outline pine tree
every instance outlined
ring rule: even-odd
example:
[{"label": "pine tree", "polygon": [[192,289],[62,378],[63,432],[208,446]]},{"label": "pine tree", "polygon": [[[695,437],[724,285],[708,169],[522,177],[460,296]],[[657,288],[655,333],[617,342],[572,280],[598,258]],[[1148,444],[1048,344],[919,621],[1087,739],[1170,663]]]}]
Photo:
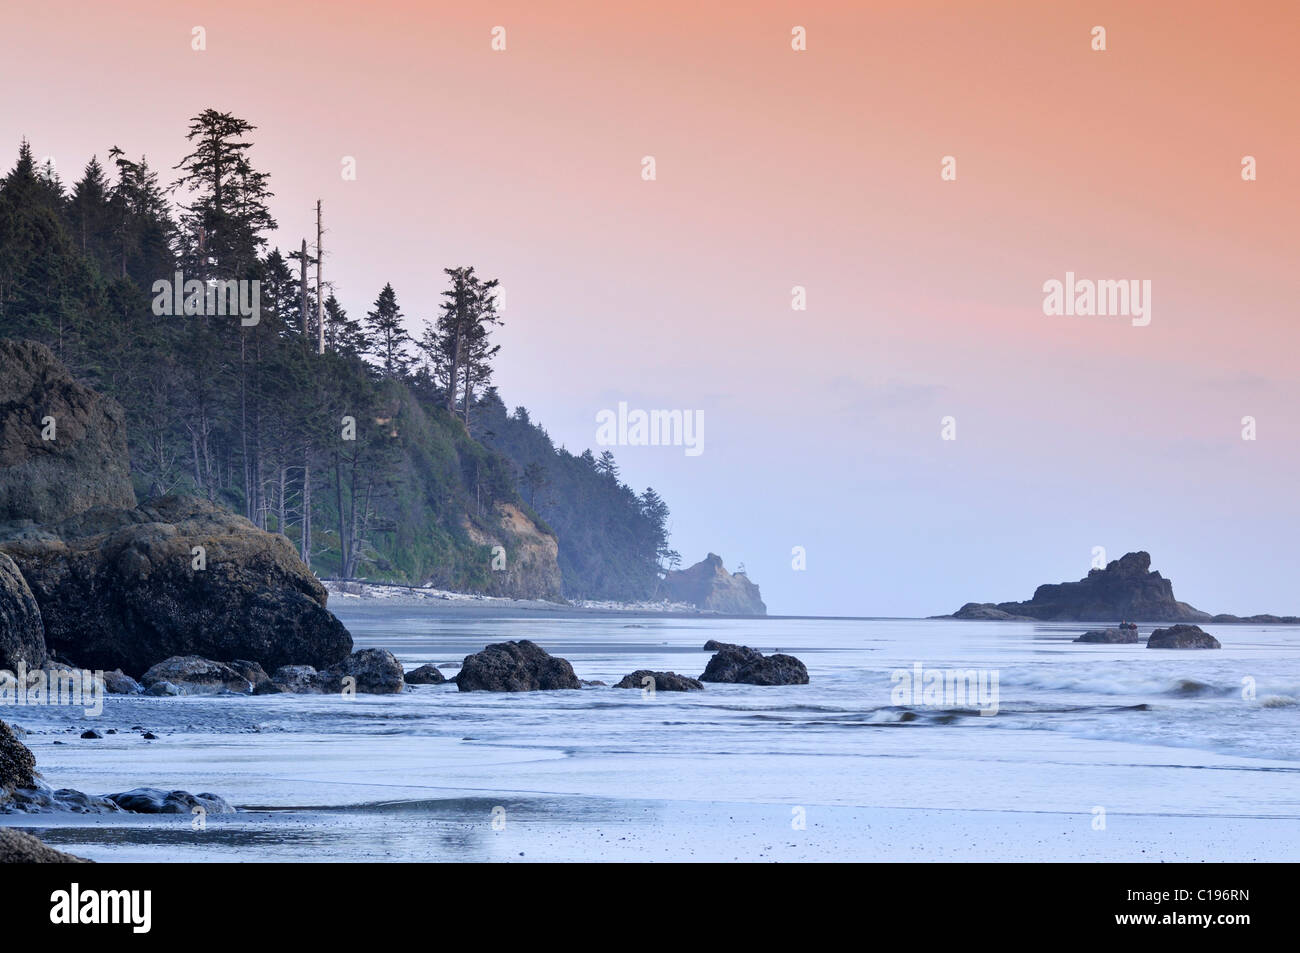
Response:
[{"label": "pine tree", "polygon": [[347,356],[359,356],[367,351],[368,343],[362,324],[349,316],[332,292],[324,301],[324,313],[326,346],[328,350],[334,353]]},{"label": "pine tree", "polygon": [[382,376],[390,379],[403,377],[413,360],[405,349],[411,340],[404,326],[404,317],[400,310],[391,283],[386,283],[375,302],[374,309],[367,313],[367,326],[370,345],[368,353],[377,358]]},{"label": "pine tree", "polygon": [[182,205],[183,248],[187,272],[198,278],[243,279],[254,267],[262,247],[266,245],[266,233],[277,227],[266,202],[274,195],[269,191],[267,174],[255,171],[247,155],[253,144],[246,137],[258,127],[232,115],[209,108],[192,119],[187,137],[193,150],[174,167],[183,171],[173,187],[187,189],[191,195],[190,205]]}]

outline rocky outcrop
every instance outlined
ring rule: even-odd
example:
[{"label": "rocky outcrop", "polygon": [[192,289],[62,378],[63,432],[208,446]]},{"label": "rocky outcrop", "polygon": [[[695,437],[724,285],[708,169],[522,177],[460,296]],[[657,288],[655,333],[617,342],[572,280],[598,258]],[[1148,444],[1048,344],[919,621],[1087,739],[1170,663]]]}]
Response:
[{"label": "rocky outcrop", "polygon": [[704,689],[701,681],[672,672],[662,672],[646,670],[638,670],[626,676],[612,687],[627,689],[647,689],[651,691],[680,692]]},{"label": "rocky outcrop", "polygon": [[1153,631],[1147,643],[1148,649],[1220,649],[1221,645],[1215,637],[1205,632],[1196,625],[1181,624],[1166,628],[1160,628]]},{"label": "rocky outcrop", "polygon": [[1039,621],[1105,621],[1117,619],[1131,619],[1148,621],[1191,622],[1210,620],[1210,615],[1174,598],[1171,582],[1150,569],[1151,558],[1147,552],[1133,552],[1111,562],[1103,569],[1093,569],[1082,581],[1040,585],[1030,601],[993,604],[968,602],[953,618],[998,618],[990,610]]},{"label": "rocky outcrop", "polygon": [[137,505],[131,483],[124,414],[118,403],[102,397],[77,382],[47,347],[35,342],[0,340],[0,475],[0,522],[27,521],[38,524],[61,520],[93,507],[130,508]]},{"label": "rocky outcrop", "polygon": [[404,674],[406,684],[415,685],[443,684],[448,680],[434,664],[428,663]]},{"label": "rocky outcrop", "polygon": [[168,496],[131,510],[93,509],[48,527],[23,529],[0,539],[0,549],[14,559],[40,607],[47,647],[91,670],[121,668],[133,677],[160,661],[180,654],[217,660],[249,659],[267,668],[298,663],[324,667],[344,659],[352,649],[351,636],[326,607],[327,593],[298,557],[289,539],[257,529],[249,521],[196,498]]},{"label": "rocky outcrop", "polygon": [[521,640],[487,645],[483,651],[465,657],[457,679],[458,690],[463,692],[476,691],[513,692],[547,690],[580,689],[581,685],[569,661],[551,655],[531,641]]},{"label": "rocky outcrop", "polygon": [[197,656],[175,656],[153,666],[145,672],[141,679],[143,686],[148,689],[161,682],[168,682],[180,689],[180,694],[217,694],[222,692],[249,693],[254,689],[250,681],[230,666]]},{"label": "rocky outcrop", "polygon": [[1102,630],[1089,630],[1072,641],[1077,643],[1128,644],[1138,643],[1139,639],[1135,628],[1109,628]]},{"label": "rocky outcrop", "polygon": [[169,496],[137,508],[131,482],[123,411],[116,403],[77,383],[46,347],[30,342],[0,341],[0,667],[22,660],[31,668],[55,653],[87,669],[121,669],[133,677],[172,655],[193,655],[225,662],[242,659],[273,667],[294,662],[327,666],[343,660],[353,648],[347,630],[325,609],[327,594],[284,537],[268,533],[206,501]]},{"label": "rocky outcrop", "polygon": [[19,569],[8,556],[0,552],[0,669],[14,671],[20,663],[31,669],[43,665],[47,657],[43,625],[38,605]]},{"label": "rocky outcrop", "polygon": [[5,827],[0,827],[0,864],[21,863],[91,863],[86,859],[59,851],[46,845],[29,833]]},{"label": "rocky outcrop", "polygon": [[795,657],[783,654],[765,655],[750,647],[724,643],[713,643],[718,649],[699,678],[703,682],[728,683],[741,683],[770,686],[779,685],[806,684],[810,681],[807,670],[803,663]]},{"label": "rocky outcrop", "polygon": [[667,572],[662,589],[665,597],[671,602],[687,603],[703,611],[729,615],[766,615],[766,608],[761,599],[759,588],[742,572],[734,574],[727,572],[720,557],[710,552],[704,560],[684,570]]}]

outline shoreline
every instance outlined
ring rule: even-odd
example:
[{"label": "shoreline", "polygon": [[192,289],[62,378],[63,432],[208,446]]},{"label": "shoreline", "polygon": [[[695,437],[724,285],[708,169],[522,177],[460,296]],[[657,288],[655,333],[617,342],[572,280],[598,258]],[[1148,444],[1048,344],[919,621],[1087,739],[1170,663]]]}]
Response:
[{"label": "shoreline", "polygon": [[544,613],[625,616],[664,616],[718,618],[766,618],[762,616],[729,616],[695,607],[687,603],[674,603],[667,601],[620,602],[611,600],[577,600],[556,602],[540,599],[521,599],[392,584],[320,579],[329,594],[331,611],[343,606],[354,607],[385,606],[399,608],[429,608],[444,612],[477,612],[485,610],[504,610],[525,614]]}]

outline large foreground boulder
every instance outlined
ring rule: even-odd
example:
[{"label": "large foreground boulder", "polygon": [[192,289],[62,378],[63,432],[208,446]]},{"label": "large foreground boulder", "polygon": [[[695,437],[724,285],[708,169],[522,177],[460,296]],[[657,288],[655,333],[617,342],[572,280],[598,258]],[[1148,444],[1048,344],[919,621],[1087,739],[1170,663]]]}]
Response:
[{"label": "large foreground boulder", "polygon": [[458,689],[463,692],[474,691],[512,692],[543,690],[580,689],[581,685],[569,661],[551,655],[531,641],[521,640],[488,645],[480,652],[466,657],[457,678]]},{"label": "large foreground boulder", "polygon": [[1220,649],[1221,645],[1215,637],[1203,631],[1199,626],[1182,624],[1154,630],[1147,643],[1147,648],[1166,649]]},{"label": "large foreground boulder", "polygon": [[0,827],[0,864],[19,863],[91,863],[86,859],[62,852],[48,846],[29,833],[5,827]]},{"label": "large foreground boulder", "polygon": [[248,660],[270,669],[291,663],[326,667],[346,658],[352,649],[351,636],[326,607],[327,594],[284,536],[264,532],[245,519],[198,498],[169,496],[131,510],[93,509],[51,526],[13,531],[0,545],[16,562],[41,609],[47,648],[88,669],[122,669],[133,677],[170,656],[191,655],[219,661]]},{"label": "large foreground boulder", "polygon": [[724,643],[713,643],[718,649],[699,678],[703,682],[728,683],[741,683],[770,686],[778,685],[807,684],[810,679],[803,663],[795,657],[783,654],[765,655],[750,647]]},{"label": "large foreground boulder", "polygon": [[30,341],[0,340],[0,523],[23,520],[39,524],[61,520],[95,506],[130,508],[136,505],[130,474],[124,411],[115,401],[100,396],[77,382],[46,346]]},{"label": "large foreground boulder", "polygon": [[699,680],[671,672],[663,672],[647,670],[637,670],[616,683],[613,687],[627,689],[648,689],[652,691],[679,692],[701,690],[705,687]]},{"label": "large foreground boulder", "polygon": [[14,671],[21,662],[29,669],[40,667],[47,659],[43,624],[37,602],[15,563],[7,556],[0,552],[0,669]]}]

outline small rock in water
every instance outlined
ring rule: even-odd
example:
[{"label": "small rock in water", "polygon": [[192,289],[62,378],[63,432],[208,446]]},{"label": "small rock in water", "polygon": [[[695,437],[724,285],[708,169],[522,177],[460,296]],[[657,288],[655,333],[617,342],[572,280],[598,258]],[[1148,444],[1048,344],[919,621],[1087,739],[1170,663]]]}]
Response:
[{"label": "small rock in water", "polygon": [[97,731],[92,729],[88,729],[79,736],[84,739],[102,739],[103,736]]},{"label": "small rock in water", "polygon": [[1164,649],[1220,649],[1221,645],[1216,638],[1200,629],[1198,625],[1181,624],[1166,628],[1155,629],[1147,642],[1147,648]]},{"label": "small rock in water", "polygon": [[405,684],[402,666],[391,652],[377,647],[354,652],[346,658],[321,672],[323,686],[327,692],[341,692],[344,687],[344,679],[351,678],[356,692],[371,694],[397,694],[403,692]]},{"label": "small rock in water", "polygon": [[119,670],[110,671],[103,673],[103,685],[106,692],[112,694],[139,694],[143,692],[143,687],[136,680]]},{"label": "small rock in water", "polygon": [[259,695],[285,693],[321,693],[320,676],[316,669],[309,665],[286,665],[277,669],[268,681],[258,685],[254,693]]},{"label": "small rock in water", "polygon": [[151,667],[142,677],[142,683],[151,688],[158,683],[165,682],[177,687],[177,694],[218,694],[225,690],[242,694],[250,693],[253,687],[250,681],[233,668],[225,664],[196,656],[174,656]]},{"label": "small rock in water", "polygon": [[170,682],[166,681],[161,681],[155,683],[149,687],[145,693],[146,695],[159,697],[168,696],[178,696],[182,694],[181,690],[177,686]]},{"label": "small rock in water", "polygon": [[773,686],[778,685],[807,684],[809,680],[807,669],[801,661],[789,655],[777,654],[767,656],[749,647],[711,641],[705,644],[719,647],[698,680],[705,682],[738,683]]},{"label": "small rock in water", "polygon": [[675,692],[702,690],[704,686],[701,681],[672,672],[661,672],[646,670],[638,670],[626,676],[613,686],[616,688],[629,689],[649,688],[656,691]]},{"label": "small rock in water", "polygon": [[1089,630],[1072,641],[1078,643],[1127,644],[1138,643],[1138,638],[1136,628],[1119,627],[1100,630]]},{"label": "small rock in water", "polygon": [[141,736],[145,740],[156,740],[157,736],[151,732],[146,732]]},{"label": "small rock in water", "polygon": [[441,684],[446,683],[446,678],[435,665],[430,663],[421,666],[405,674],[404,678],[406,683],[412,685]]},{"label": "small rock in water", "polygon": [[461,692],[478,691],[509,692],[548,690],[580,689],[581,684],[568,661],[551,655],[530,640],[520,640],[488,645],[480,652],[466,657],[457,680],[458,688]]}]

